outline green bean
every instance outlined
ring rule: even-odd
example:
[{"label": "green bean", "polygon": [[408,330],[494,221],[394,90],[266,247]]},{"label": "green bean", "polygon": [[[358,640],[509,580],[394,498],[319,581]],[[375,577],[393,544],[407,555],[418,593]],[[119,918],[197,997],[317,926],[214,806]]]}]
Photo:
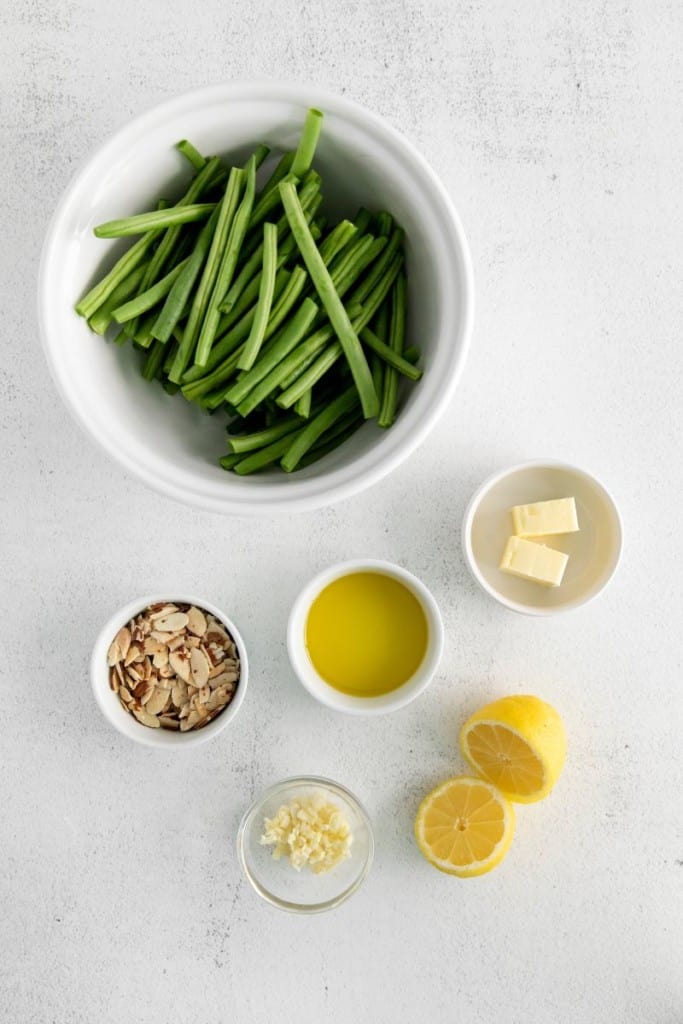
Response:
[{"label": "green bean", "polygon": [[166,344],[167,351],[165,356],[163,368],[163,374],[167,377],[176,355],[179,348],[182,343],[182,333],[179,328],[175,328],[173,334],[173,340],[170,344]]},{"label": "green bean", "polygon": [[105,302],[95,311],[88,321],[89,326],[96,334],[103,335],[111,323],[113,313],[119,304],[135,294],[144,276],[145,270],[145,263],[137,267],[117,285]]},{"label": "green bean", "polygon": [[[256,309],[255,305],[247,310],[238,321],[219,337],[212,348],[206,367],[202,368],[193,367],[186,371],[183,377],[183,385],[202,379],[221,364],[222,360],[234,350],[236,346],[248,336]],[[285,270],[280,270],[276,276],[275,289],[276,305],[284,294],[290,282],[293,275]],[[258,282],[253,298],[255,298],[258,290]]]},{"label": "green bean", "polygon": [[[395,255],[393,261],[362,304],[363,311],[354,323],[354,329],[358,333],[369,324],[384,301],[403,264],[403,257],[400,252]],[[350,304],[356,302],[356,291],[349,299]]]},{"label": "green bean", "polygon": [[268,340],[279,328],[288,316],[297,300],[301,295],[308,279],[308,273],[299,266],[295,266],[291,273],[290,279],[280,295],[278,300],[272,307],[265,331],[264,340]]},{"label": "green bean", "polygon": [[264,225],[264,246],[263,269],[260,281],[259,296],[256,313],[252,325],[251,330],[238,364],[240,370],[250,370],[255,363],[263,342],[271,311],[276,271],[277,251],[277,229],[275,224],[267,222]]},{"label": "green bean", "polygon": [[353,241],[354,241],[358,233],[356,226],[348,220],[344,220],[338,223],[327,236],[319,247],[319,251],[324,263],[329,267],[333,259]]},{"label": "green bean", "polygon": [[419,380],[423,375],[422,371],[406,360],[390,347],[381,341],[367,326],[360,331],[360,336],[363,342],[383,359],[389,366],[394,368],[400,373],[414,381]]},{"label": "green bean", "polygon": [[366,235],[350,248],[331,275],[338,294],[341,298],[361,275],[366,268],[376,259],[386,246],[386,239]]},{"label": "green bean", "polygon": [[[389,324],[389,312],[388,305],[385,301],[380,308],[374,322],[374,332],[381,341],[388,342]],[[378,355],[373,351],[370,362],[373,378],[378,395],[380,395],[380,410],[381,408],[381,397],[383,392],[385,375],[385,365]]]},{"label": "green bean", "polygon": [[286,453],[291,442],[291,434],[278,439],[267,446],[241,459],[233,469],[239,475],[247,475],[265,468],[275,462]]},{"label": "green bean", "polygon": [[312,387],[337,361],[342,354],[340,342],[336,342],[324,351],[295,381],[290,387],[278,396],[277,403],[281,408],[286,409],[297,403],[302,396],[309,392]]},{"label": "green bean", "polygon": [[317,315],[318,309],[317,305],[309,299],[305,299],[298,311],[274,339],[253,368],[237,380],[226,396],[226,401],[234,405],[241,416],[246,416],[278,388],[284,372],[289,372],[289,366],[283,366],[284,359],[299,343]]},{"label": "green bean", "polygon": [[294,187],[290,184],[281,183],[279,187],[290,226],[317,293],[323,304],[342,346],[356,385],[365,418],[377,415],[379,404],[366,358],[343,304],[336,292],[328,271],[320,256],[307,224]]},{"label": "green bean", "polygon": [[286,175],[290,173],[294,157],[294,151],[290,151],[283,154],[270,177],[266,182],[261,191],[259,200],[273,191],[277,192],[277,187],[279,183]]},{"label": "green bean", "polygon": [[256,170],[258,170],[270,153],[270,147],[264,143],[260,143],[256,148],[252,156]]},{"label": "green bean", "polygon": [[[252,230],[262,223],[268,216],[280,203],[280,196],[276,187],[262,194],[253,209],[249,222],[248,229]],[[300,179],[291,173],[287,173],[281,180],[287,182],[291,182],[297,186]]]},{"label": "green bean", "polygon": [[221,317],[218,307],[230,285],[232,280],[253,205],[255,190],[255,164],[252,156],[247,164],[245,192],[241,202],[235,213],[215,281],[212,294],[207,306],[205,317],[199,334],[195,356],[195,365],[203,367],[206,365]]},{"label": "green bean", "polygon": [[294,408],[295,413],[300,417],[308,420],[311,414],[312,398],[312,390],[308,389],[296,402]]},{"label": "green bean", "polygon": [[152,329],[153,335],[156,339],[167,342],[185,310],[196,281],[205,263],[219,217],[219,208],[217,208],[202,229],[188,263],[171,289]]},{"label": "green bean", "polygon": [[383,211],[376,214],[375,223],[378,235],[384,237],[390,237],[393,226],[393,217],[387,211]]},{"label": "green bean", "polygon": [[415,364],[419,361],[420,357],[420,353],[419,349],[415,346],[409,346],[403,353],[403,358],[410,363]]},{"label": "green bean", "polygon": [[277,423],[258,432],[244,435],[234,435],[228,436],[228,446],[232,453],[244,453],[264,447],[297,429],[301,426],[300,421],[295,415],[281,420]]},{"label": "green bean", "polygon": [[160,234],[162,229],[157,229],[147,233],[129,248],[106,275],[74,306],[77,313],[86,318],[91,318],[93,314],[106,300],[120,283],[140,264]]},{"label": "green bean", "polygon": [[[218,388],[222,396],[237,371],[237,364],[244,347],[244,341],[238,341],[231,353],[210,373],[200,379],[182,385],[181,391],[186,399],[193,401],[197,401]],[[222,399],[216,402],[216,406],[222,403]]]},{"label": "green bean", "polygon": [[306,115],[303,128],[291,167],[292,174],[300,178],[311,166],[322,126],[323,118],[323,113],[314,108],[310,108]]},{"label": "green bean", "polygon": [[195,292],[186,326],[183,335],[183,340],[169,375],[170,381],[180,384],[184,372],[192,358],[220,266],[221,258],[226,246],[231,226],[237,206],[243,174],[242,170],[233,167],[219,209],[217,222],[199,284]]},{"label": "green bean", "polygon": [[204,167],[207,161],[195,147],[189,141],[184,139],[178,142],[175,146],[178,150],[191,164],[198,171]]},{"label": "green bean", "polygon": [[127,332],[133,339],[136,345],[145,349],[151,345],[154,339],[152,335],[152,328],[156,318],[156,311],[153,310],[143,315],[139,319],[135,332],[131,332],[128,328]]},{"label": "green bean", "polygon": [[162,379],[162,386],[166,393],[172,396],[176,394],[179,390],[179,386],[171,382],[167,379]]},{"label": "green bean", "polygon": [[364,207],[360,207],[354,220],[354,225],[355,225],[359,235],[366,233],[370,227],[372,219],[372,215],[370,211]]},{"label": "green bean", "polygon": [[161,370],[164,359],[165,351],[165,344],[156,339],[148,350],[142,371],[142,377],[146,380],[150,381],[154,379]]},{"label": "green bean", "polygon": [[161,228],[208,219],[215,206],[213,203],[205,203],[148,212],[127,218],[109,221],[95,227],[94,232],[95,236],[101,238],[111,238],[142,234],[157,228]]},{"label": "green bean", "polygon": [[[297,471],[303,469],[319,460],[339,447],[361,427],[365,421],[361,415],[352,413],[349,417],[345,417],[343,421],[343,427],[337,431],[329,431],[301,458],[296,468]],[[327,440],[328,434],[335,434]]]},{"label": "green bean", "polygon": [[242,454],[230,454],[220,458],[219,463],[224,470],[232,470],[243,457]]},{"label": "green bean", "polygon": [[133,299],[115,308],[112,312],[112,318],[120,324],[131,320],[154,307],[169,293],[174,283],[189,262],[190,257],[186,257],[182,262],[178,264],[164,277],[150,288],[137,294]]},{"label": "green bean", "polygon": [[317,415],[311,419],[301,431],[297,434],[281,460],[280,464],[287,473],[294,470],[302,458],[311,448],[322,434],[331,427],[337,420],[350,411],[358,404],[358,393],[354,386],[345,391],[330,403]]},{"label": "green bean", "polygon": [[390,237],[387,245],[370,272],[352,296],[354,300],[364,303],[366,299],[381,279],[397,253],[401,250],[404,234],[403,229],[395,228]]},{"label": "green bean", "polygon": [[[400,273],[397,278],[391,293],[391,318],[389,334],[389,347],[400,357],[404,348],[406,308],[406,282],[404,274]],[[398,400],[398,372],[393,366],[387,366],[385,370],[378,425],[383,428],[389,428],[395,420]]]},{"label": "green bean", "polygon": [[[140,290],[144,292],[158,280],[164,268],[175,254],[179,238],[182,231],[182,225],[178,224],[167,229],[151,259],[142,282]],[[218,179],[218,175],[223,173],[219,159],[215,157],[208,160],[190,184],[187,190],[176,206],[183,207],[193,204],[210,188],[214,187]]]}]

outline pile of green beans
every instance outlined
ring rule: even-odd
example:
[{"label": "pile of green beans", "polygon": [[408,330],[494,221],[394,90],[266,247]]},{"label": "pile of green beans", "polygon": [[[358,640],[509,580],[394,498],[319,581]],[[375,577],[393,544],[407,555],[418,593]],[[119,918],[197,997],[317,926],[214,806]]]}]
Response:
[{"label": "pile of green beans", "polygon": [[400,382],[420,380],[419,352],[405,344],[407,305],[403,231],[388,212],[359,209],[354,219],[329,225],[322,214],[322,179],[312,166],[324,116],[313,108],[307,113],[297,149],[283,154],[265,182],[257,188],[257,173],[270,151],[260,144],[242,167],[226,167],[218,157],[205,158],[188,140],[176,144],[194,172],[184,195],[173,205],[160,199],[155,210],[96,226],[97,238],[140,236],[109,271],[74,307],[96,334],[117,327],[116,344],[129,343],[142,354],[141,375],[211,413],[222,410],[228,417],[227,454],[220,459],[221,468],[244,476],[278,465],[287,473],[306,467],[339,447],[369,419],[382,428],[391,428],[399,412]]}]

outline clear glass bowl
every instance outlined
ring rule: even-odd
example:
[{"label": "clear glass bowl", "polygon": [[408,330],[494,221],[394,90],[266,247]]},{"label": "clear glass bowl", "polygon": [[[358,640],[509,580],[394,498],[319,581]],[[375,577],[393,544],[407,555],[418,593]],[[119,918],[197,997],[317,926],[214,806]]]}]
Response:
[{"label": "clear glass bowl", "polygon": [[[318,913],[338,906],[358,890],[370,870],[374,853],[374,838],[371,824],[365,809],[350,791],[329,779],[312,776],[303,776],[284,780],[267,789],[252,805],[243,817],[237,836],[238,853],[244,873],[258,895],[274,906],[295,913]],[[353,838],[350,857],[329,871],[316,875],[308,867],[298,871],[292,867],[286,857],[276,860],[272,857],[272,847],[259,844],[266,818],[273,817],[281,806],[300,796],[321,793],[342,810],[349,824]]]}]

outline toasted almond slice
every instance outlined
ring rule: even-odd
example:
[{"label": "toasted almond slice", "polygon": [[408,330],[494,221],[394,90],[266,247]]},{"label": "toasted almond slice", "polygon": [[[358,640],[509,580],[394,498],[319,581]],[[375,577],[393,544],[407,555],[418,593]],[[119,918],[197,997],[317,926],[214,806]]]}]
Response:
[{"label": "toasted almond slice", "polygon": [[108,650],[107,659],[108,666],[111,667],[118,663],[122,658],[121,650],[116,638],[111,644]]},{"label": "toasted almond slice", "polygon": [[153,655],[165,652],[167,649],[166,645],[157,640],[151,636],[149,636],[144,638],[143,645],[143,650],[146,655]]},{"label": "toasted almond slice", "polygon": [[178,708],[182,708],[188,702],[188,696],[187,687],[182,680],[176,680],[172,690],[172,700],[174,705]]},{"label": "toasted almond slice", "polygon": [[143,673],[143,677],[148,680],[151,678],[152,672],[152,663],[149,657],[144,657],[144,660],[141,666],[141,669]]},{"label": "toasted almond slice", "polygon": [[226,688],[220,688],[220,689],[213,691],[204,706],[209,712],[223,707],[228,703],[229,695]]},{"label": "toasted almond slice", "polygon": [[130,692],[125,685],[121,685],[119,689],[119,697],[127,704],[132,702],[133,698]]},{"label": "toasted almond slice", "polygon": [[190,650],[190,664],[193,684],[198,688],[205,686],[209,677],[210,664],[205,655],[200,648]]},{"label": "toasted almond slice", "polygon": [[153,611],[150,607],[149,614],[149,618],[151,622],[155,622],[160,619],[164,618],[178,611],[178,607],[174,604],[169,603],[157,607]]},{"label": "toasted almond slice", "polygon": [[114,693],[118,693],[120,684],[119,678],[114,668],[110,668],[109,681],[110,687]]},{"label": "toasted almond slice", "polygon": [[155,684],[160,688],[170,692],[175,684],[176,675],[172,675],[170,678],[166,678],[158,674],[157,675],[156,682]]},{"label": "toasted almond slice", "polygon": [[169,655],[169,664],[180,679],[187,683],[190,681],[191,675],[190,657],[187,651],[179,649],[180,650],[172,651]]},{"label": "toasted almond slice", "polygon": [[202,705],[206,703],[210,697],[211,691],[210,687],[206,683],[199,691],[197,695],[197,699],[198,703]]},{"label": "toasted almond slice", "polygon": [[143,698],[143,703],[148,713],[152,715],[157,715],[164,710],[169,698],[169,692],[155,687],[146,702]]},{"label": "toasted almond slice", "polygon": [[141,682],[144,678],[144,674],[140,670],[140,668],[132,665],[126,669],[126,675],[136,683]]},{"label": "toasted almond slice", "polygon": [[145,681],[144,684],[139,684],[147,687],[139,698],[140,703],[143,707],[149,702],[153,695],[155,691],[155,686],[151,682]]},{"label": "toasted almond slice", "polygon": [[182,720],[180,724],[180,731],[188,731],[195,727],[202,719],[199,712],[192,710],[188,717]]},{"label": "toasted almond slice", "polygon": [[238,673],[235,671],[226,671],[210,680],[211,689],[214,690],[224,686],[227,684],[233,684],[237,682],[238,678]]},{"label": "toasted almond slice", "polygon": [[131,634],[129,629],[125,626],[118,631],[116,639],[121,652],[121,656],[125,659],[128,653],[131,642]]},{"label": "toasted almond slice", "polygon": [[133,694],[139,702],[147,693],[153,689],[146,680],[140,680],[135,686],[132,691]]},{"label": "toasted almond slice", "polygon": [[197,636],[184,634],[184,640],[185,646],[189,648],[195,648],[199,647],[201,643],[201,639]]},{"label": "toasted almond slice", "polygon": [[155,716],[150,714],[143,708],[132,707],[132,710],[134,715],[139,722],[144,725],[153,728],[159,728],[160,724],[159,719]]},{"label": "toasted almond slice", "polygon": [[230,637],[228,635],[222,628],[218,628],[214,625],[211,625],[207,630],[203,637],[204,643],[209,644],[214,643],[223,646],[230,641]]},{"label": "toasted almond slice", "polygon": [[169,717],[165,715],[161,715],[158,719],[160,726],[164,728],[177,731],[180,727],[180,723],[175,719]]},{"label": "toasted almond slice", "polygon": [[155,631],[168,632],[173,633],[179,630],[186,628],[188,623],[188,617],[186,613],[177,611],[155,620]]},{"label": "toasted almond slice", "polygon": [[162,668],[169,663],[169,653],[167,648],[163,645],[159,645],[160,649],[154,652],[152,663],[155,668]]},{"label": "toasted almond slice", "polygon": [[207,629],[207,621],[205,616],[202,611],[194,606],[192,606],[187,610],[188,622],[187,627],[192,634],[199,637],[203,636]]},{"label": "toasted almond slice", "polygon": [[127,653],[124,659],[124,664],[126,667],[141,660],[143,656],[141,649],[137,645],[131,644]]},{"label": "toasted almond slice", "polygon": [[151,637],[163,644],[167,646],[169,642],[174,639],[174,633],[162,631],[158,629],[153,629],[150,634]]},{"label": "toasted almond slice", "polygon": [[173,635],[171,640],[168,641],[167,648],[169,652],[175,651],[184,645],[186,641],[186,636],[184,632],[180,632]]},{"label": "toasted almond slice", "polygon": [[179,712],[179,716],[178,716],[181,721],[187,718],[193,710],[189,702],[181,708]]}]

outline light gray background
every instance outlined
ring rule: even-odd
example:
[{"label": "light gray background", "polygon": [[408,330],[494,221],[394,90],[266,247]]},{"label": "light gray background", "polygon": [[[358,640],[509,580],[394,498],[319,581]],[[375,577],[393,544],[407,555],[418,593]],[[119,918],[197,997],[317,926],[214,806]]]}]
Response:
[{"label": "light gray background", "polygon": [[[538,0],[456,3],[404,0],[162,3],[28,0],[4,5],[0,38],[2,371],[2,703],[0,827],[0,1020],[10,1022],[167,1022],[451,1022],[521,1024],[676,1024],[683,1019],[681,768],[682,229],[681,6],[674,0],[572,3]],[[76,166],[117,127],[155,103],[193,86],[252,75],[292,78],[341,91],[381,113],[418,145],[444,180],[461,214],[472,246],[479,302],[471,357],[456,400],[428,442],[389,480],[338,507],[276,523],[229,520],[189,510],[151,493],[104,458],[75,427],[51,386],[37,338],[34,296],[40,246],[49,216]],[[527,620],[501,610],[474,587],[459,553],[458,529],[465,502],[482,477],[511,461],[547,454],[593,470],[614,491],[625,520],[628,547],[611,589],[587,609],[548,621]],[[240,622],[252,653],[251,693],[234,727],[209,746],[171,758],[114,735],[92,703],[85,666],[93,636],[109,613],[138,593],[177,588],[207,595]],[[423,699],[394,717],[363,721],[328,713],[309,699],[288,669],[283,639],[289,603],[307,577],[333,561],[362,554],[397,560],[426,580],[442,606],[449,641],[439,676]],[[456,734],[467,712],[498,694],[535,691],[561,709],[569,734],[568,766],[549,801],[519,810],[516,840],[503,867],[482,880],[462,881],[439,875],[421,859],[410,833],[418,800],[436,781],[461,770]],[[252,796],[268,783],[295,772],[320,772],[341,780],[365,799],[377,829],[377,862],[362,892],[336,913],[295,919],[262,905],[240,877],[234,851],[235,826]]]}]

